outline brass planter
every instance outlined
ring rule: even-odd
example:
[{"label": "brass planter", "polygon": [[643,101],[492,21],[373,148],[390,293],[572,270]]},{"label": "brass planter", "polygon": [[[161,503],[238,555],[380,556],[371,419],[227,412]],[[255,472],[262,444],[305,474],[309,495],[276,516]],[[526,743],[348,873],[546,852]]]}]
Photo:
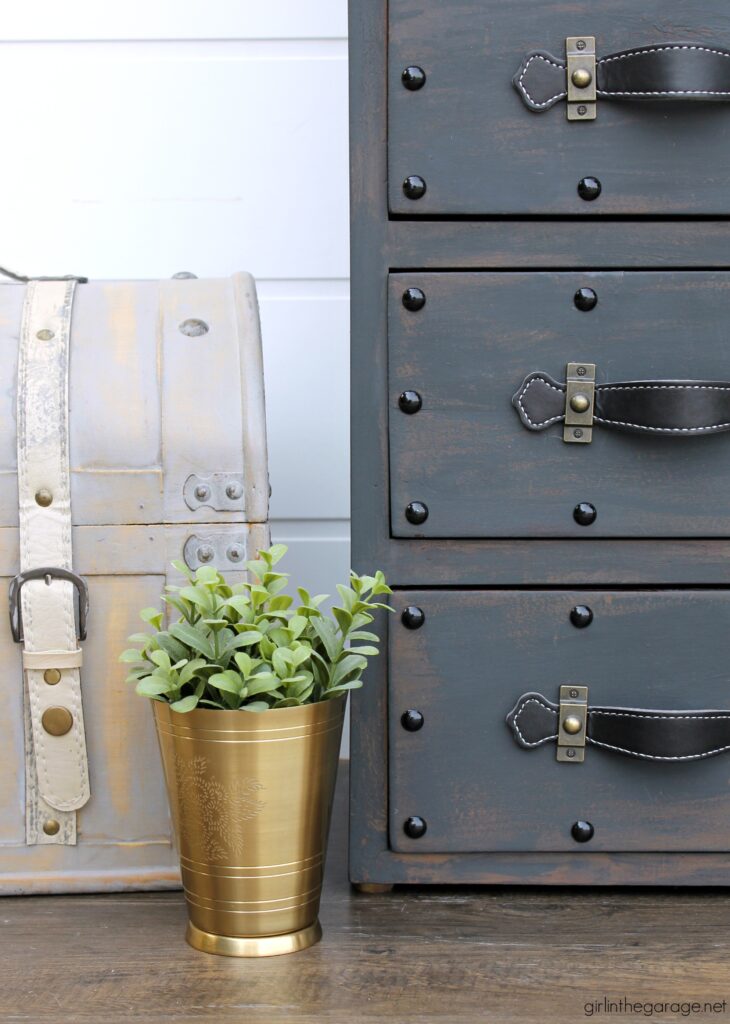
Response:
[{"label": "brass planter", "polygon": [[187,941],[197,949],[228,956],[269,956],[294,951],[316,943],[321,936],[318,913],[343,720],[346,700],[341,698],[320,703],[259,713],[209,709],[180,714],[164,702],[152,701],[178,849],[189,916]]}]

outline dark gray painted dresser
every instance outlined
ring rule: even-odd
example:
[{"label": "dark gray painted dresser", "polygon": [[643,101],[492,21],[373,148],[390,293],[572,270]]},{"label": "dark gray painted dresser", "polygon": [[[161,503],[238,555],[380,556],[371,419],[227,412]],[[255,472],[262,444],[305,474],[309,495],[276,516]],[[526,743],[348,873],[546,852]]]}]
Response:
[{"label": "dark gray painted dresser", "polygon": [[659,0],[561,3],[527,0],[351,0],[352,314],[352,480],[353,566],[360,572],[382,567],[395,590],[384,653],[352,704],[351,879],[367,890],[398,883],[727,884],[730,873],[730,6],[705,0]]}]

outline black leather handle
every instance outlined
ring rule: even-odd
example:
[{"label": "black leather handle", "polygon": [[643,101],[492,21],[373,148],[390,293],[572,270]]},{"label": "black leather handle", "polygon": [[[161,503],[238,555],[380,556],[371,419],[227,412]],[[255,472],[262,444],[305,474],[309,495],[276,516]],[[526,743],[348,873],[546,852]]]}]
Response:
[{"label": "black leather handle", "polygon": [[[610,429],[661,436],[688,437],[730,431],[730,382],[687,380],[648,380],[599,384],[595,385],[594,424]],[[543,372],[535,372],[528,375],[511,400],[524,426],[533,431],[541,431],[565,419],[565,385]]]},{"label": "black leather handle", "polygon": [[[588,705],[585,737],[587,743],[614,753],[645,760],[676,763],[704,759],[730,750],[730,711],[714,710],[689,710],[673,711],[597,706]],[[506,721],[517,744],[528,751],[558,738],[559,706],[539,693],[529,692],[522,695],[508,715]]]},{"label": "black leather handle", "polygon": [[[638,47],[599,57],[596,62],[596,93],[603,100],[725,101],[730,99],[730,52],[724,48],[685,42],[673,42]],[[532,112],[543,112],[566,97],[566,61],[543,51],[535,51],[526,55],[512,82],[526,105]]]}]

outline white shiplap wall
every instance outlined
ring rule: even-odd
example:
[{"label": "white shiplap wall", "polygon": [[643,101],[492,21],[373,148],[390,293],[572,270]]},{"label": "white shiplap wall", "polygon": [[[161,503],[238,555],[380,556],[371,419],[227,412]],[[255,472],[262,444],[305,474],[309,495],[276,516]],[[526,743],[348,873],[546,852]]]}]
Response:
[{"label": "white shiplap wall", "polygon": [[126,0],[122,5],[86,0],[24,0],[23,4],[4,4],[0,28],[0,94],[4,97],[2,123],[0,263],[29,274],[81,273],[98,278],[166,277],[181,269],[212,277],[246,268],[258,278],[264,339],[274,537],[290,544],[289,569],[315,592],[330,592],[349,567],[348,396],[348,265],[346,0]]}]

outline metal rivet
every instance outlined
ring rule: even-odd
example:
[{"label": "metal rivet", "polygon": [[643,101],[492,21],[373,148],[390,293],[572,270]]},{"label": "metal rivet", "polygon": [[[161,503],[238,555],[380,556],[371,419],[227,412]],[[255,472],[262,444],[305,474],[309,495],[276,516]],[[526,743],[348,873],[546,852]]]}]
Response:
[{"label": "metal rivet", "polygon": [[62,736],[69,732],[73,725],[73,716],[67,708],[59,706],[52,706],[45,710],[41,718],[41,723],[45,731],[49,734],[55,736]]},{"label": "metal rivet", "polygon": [[196,486],[194,493],[196,498],[200,501],[206,501],[210,498],[211,494],[210,487],[204,484],[200,484]]},{"label": "metal rivet", "polygon": [[415,525],[419,525],[427,520],[429,513],[428,507],[422,502],[418,501],[413,501],[408,504],[405,511],[406,520]]},{"label": "metal rivet", "polygon": [[574,840],[581,843],[588,842],[593,836],[595,831],[593,825],[587,821],[579,820],[574,823],[571,829],[571,834]]},{"label": "metal rivet", "polygon": [[578,88],[587,88],[593,80],[592,74],[588,69],[582,68],[576,68],[571,75],[572,84]]},{"label": "metal rivet", "polygon": [[418,412],[422,406],[422,399],[418,392],[410,390],[406,390],[399,395],[398,403],[400,410],[407,414],[412,415]]},{"label": "metal rivet", "polygon": [[36,334],[36,339],[43,341],[49,341],[53,339],[55,335],[55,331],[48,329],[40,329]]},{"label": "metal rivet", "polygon": [[186,271],[182,271],[176,273],[172,275],[172,279],[181,280],[193,279],[197,279],[197,275],[191,272]]},{"label": "metal rivet", "polygon": [[421,177],[417,175],[409,175],[403,182],[402,188],[406,197],[412,200],[419,200],[426,192],[427,188],[425,180]]},{"label": "metal rivet", "polygon": [[569,716],[564,719],[562,726],[563,730],[570,735],[574,735],[580,732],[582,728],[581,720],[575,716]]},{"label": "metal rivet", "polygon": [[46,488],[40,488],[35,495],[35,500],[38,505],[42,507],[48,507],[52,504],[53,498],[52,492]]},{"label": "metal rivet", "polygon": [[208,333],[209,327],[207,323],[201,319],[191,318],[183,321],[179,326],[180,332],[189,337],[197,337]]},{"label": "metal rivet", "polygon": [[239,500],[243,494],[243,488],[240,482],[236,481],[232,481],[226,486],[225,493],[230,500]]},{"label": "metal rivet", "polygon": [[401,617],[402,624],[407,628],[413,630],[421,628],[425,621],[425,615],[422,609],[416,606],[408,606],[403,611]]},{"label": "metal rivet", "polygon": [[571,748],[566,751],[566,756],[571,759],[575,757],[575,750]]},{"label": "metal rivet", "polygon": [[588,176],[581,179],[578,184],[577,189],[580,198],[586,201],[591,201],[596,199],[601,194],[602,188],[600,181],[596,177]]},{"label": "metal rivet", "polygon": [[202,545],[197,548],[196,555],[197,559],[202,563],[210,563],[214,558],[214,551],[211,545]]},{"label": "metal rivet", "polygon": [[408,66],[403,71],[401,75],[401,81],[405,88],[411,91],[416,91],[422,88],[426,81],[426,75],[422,68],[418,66]]},{"label": "metal rivet", "polygon": [[420,838],[427,832],[427,825],[424,819],[419,816],[410,816],[404,823],[403,828],[406,835],[411,838],[416,839]]},{"label": "metal rivet", "polygon": [[58,821],[54,819],[47,819],[43,825],[43,831],[46,835],[51,836],[57,835],[60,829],[60,825]]},{"label": "metal rivet", "polygon": [[576,372],[578,376],[585,376],[587,371],[585,367],[581,366],[577,367]]},{"label": "metal rivet", "polygon": [[597,305],[597,294],[592,288],[582,287],[575,292],[573,301],[576,308],[582,311],[590,311]]},{"label": "metal rivet", "polygon": [[578,697],[579,694],[577,689],[571,689],[569,692],[570,697],[574,699]]},{"label": "metal rivet", "polygon": [[226,554],[229,561],[234,562],[240,562],[244,556],[244,551],[242,545],[238,544],[232,544],[227,550]]},{"label": "metal rivet", "polygon": [[580,428],[575,428],[573,431],[573,436],[576,438],[580,439],[583,435],[583,430]]},{"label": "metal rivet", "polygon": [[585,49],[586,48],[586,44],[585,40],[580,39],[576,41],[576,48],[581,51]]},{"label": "metal rivet", "polygon": [[587,112],[587,108],[586,106],[581,104],[577,106],[577,112],[580,116],[584,116]]},{"label": "metal rivet", "polygon": [[576,393],[571,396],[569,404],[572,410],[578,413],[584,413],[590,408],[590,399],[584,394],[580,393]]},{"label": "metal rivet", "polygon": [[573,515],[575,522],[582,526],[587,526],[592,524],[595,520],[597,516],[597,511],[594,505],[587,502],[581,502],[573,509]]},{"label": "metal rivet", "polygon": [[52,668],[46,670],[44,673],[44,681],[49,685],[55,685],[59,683],[61,679],[61,673],[58,669]]},{"label": "metal rivet", "polygon": [[[594,615],[591,608],[585,605],[577,605],[570,611],[570,622],[577,628],[586,628],[592,623]],[[577,696],[577,691],[575,695]]]},{"label": "metal rivet", "polygon": [[409,709],[402,714],[401,719],[402,726],[406,731],[415,732],[420,730],[424,724],[424,717],[422,713],[416,709]]},{"label": "metal rivet", "polygon": [[402,296],[402,303],[405,308],[410,311],[419,311],[425,305],[426,297],[424,293],[420,288],[414,287],[409,287],[404,292]]}]

